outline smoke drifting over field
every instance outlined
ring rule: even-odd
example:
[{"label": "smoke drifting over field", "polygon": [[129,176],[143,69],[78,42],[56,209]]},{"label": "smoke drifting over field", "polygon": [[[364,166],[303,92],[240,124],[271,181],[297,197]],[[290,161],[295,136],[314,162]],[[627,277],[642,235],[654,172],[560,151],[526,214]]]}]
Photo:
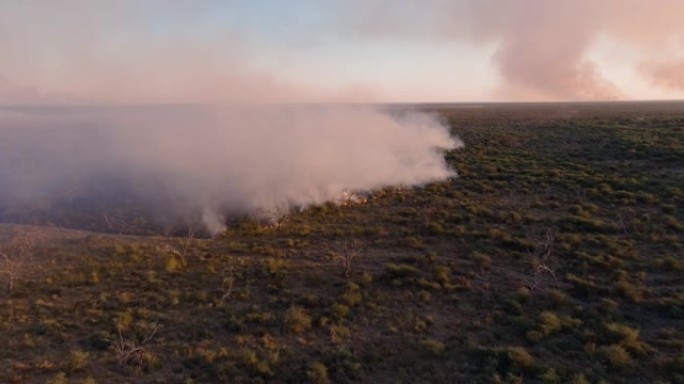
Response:
[{"label": "smoke drifting over field", "polygon": [[450,135],[447,128],[432,116],[418,113],[391,114],[370,108],[305,106],[293,107],[252,106],[239,108],[187,107],[60,108],[0,109],[0,217],[41,209],[47,216],[58,205],[116,206],[136,201],[155,220],[203,220],[209,231],[215,233],[222,229],[227,214],[246,214],[274,218],[294,207],[303,207],[335,199],[345,190],[369,190],[390,185],[414,185],[445,179],[453,174],[444,161],[442,150],[458,147],[463,143]]},{"label": "smoke drifting over field", "polygon": [[[538,0],[453,0],[397,1],[390,7],[383,1],[356,0],[347,15],[347,21],[359,34],[389,38],[399,36],[403,38],[420,36],[429,42],[442,39],[480,46],[491,46],[491,64],[500,77],[500,83],[493,97],[497,99],[532,100],[604,100],[641,97],[625,94],[624,86],[637,80],[666,89],[684,91],[683,69],[684,45],[684,3],[680,0],[582,0],[560,1]],[[628,80],[612,73],[627,70],[629,74]]]}]

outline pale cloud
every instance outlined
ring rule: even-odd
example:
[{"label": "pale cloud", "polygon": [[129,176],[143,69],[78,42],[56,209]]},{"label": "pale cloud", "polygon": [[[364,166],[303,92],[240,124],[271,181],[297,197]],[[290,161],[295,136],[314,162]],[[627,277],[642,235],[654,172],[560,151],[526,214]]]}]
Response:
[{"label": "pale cloud", "polygon": [[[542,100],[576,100],[641,98],[633,84],[647,81],[664,96],[681,91],[676,73],[684,53],[684,2],[677,0],[585,0],[563,1],[531,0],[402,0],[391,2],[377,0],[265,2],[253,7],[269,8],[269,16],[261,19],[259,11],[251,12],[249,22],[235,22],[234,9],[248,7],[242,2],[138,1],[99,1],[67,0],[50,2],[25,0],[3,2],[0,17],[0,103],[62,102],[73,100],[85,103],[137,103],[355,101],[411,99],[411,95],[434,100],[447,95],[489,94],[489,99]],[[425,65],[403,74],[400,82],[384,76],[422,52],[414,48],[422,44],[456,50],[454,55],[437,55],[431,60],[449,60],[454,71],[448,72],[449,65]],[[629,53],[620,70],[629,65],[638,79],[612,76],[609,63],[597,61],[595,50],[606,37],[620,43]],[[460,62],[487,62],[469,57],[459,60],[457,56],[490,55],[487,68],[466,70]],[[448,86],[466,88],[457,92],[435,87],[425,77],[452,79]],[[391,48],[394,52],[384,60],[370,60],[366,52]],[[467,80],[487,77],[478,85]],[[317,12],[303,12],[314,7]]]}]

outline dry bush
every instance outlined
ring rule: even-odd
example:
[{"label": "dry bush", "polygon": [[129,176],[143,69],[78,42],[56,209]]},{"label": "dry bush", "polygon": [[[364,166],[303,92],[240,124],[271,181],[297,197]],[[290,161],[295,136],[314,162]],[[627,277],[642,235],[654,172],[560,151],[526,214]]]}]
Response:
[{"label": "dry bush", "polygon": [[158,329],[158,325],[154,324],[150,328],[140,341],[129,339],[128,341],[124,336],[123,331],[121,326],[117,326],[119,338],[113,346],[113,349],[117,357],[118,365],[122,368],[129,366],[132,366],[138,369],[144,369],[149,368],[154,359],[154,357],[151,352],[147,349],[146,344],[153,339],[156,334]]},{"label": "dry bush", "polygon": [[23,235],[13,236],[9,242],[0,248],[0,274],[5,276],[8,292],[12,293],[17,279],[34,248],[34,241],[32,237],[27,234],[21,234]]},{"label": "dry bush", "polygon": [[352,267],[354,263],[362,254],[367,247],[360,241],[356,239],[347,239],[345,240],[336,242],[330,251],[335,261],[339,263],[345,277],[350,278],[352,271]]},{"label": "dry bush", "polygon": [[532,290],[539,288],[542,283],[542,279],[543,275],[548,275],[552,277],[557,288],[559,287],[559,283],[553,267],[554,261],[554,257],[553,253],[555,242],[555,237],[551,231],[547,230],[543,239],[539,241],[534,251],[528,251],[531,261],[533,280],[531,286]]}]

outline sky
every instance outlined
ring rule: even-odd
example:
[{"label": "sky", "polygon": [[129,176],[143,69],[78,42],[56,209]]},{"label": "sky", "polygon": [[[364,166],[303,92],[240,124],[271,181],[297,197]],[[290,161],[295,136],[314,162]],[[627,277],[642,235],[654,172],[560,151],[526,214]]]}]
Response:
[{"label": "sky", "polygon": [[407,102],[555,101],[684,99],[684,0],[263,0],[259,1],[239,0],[0,0],[0,105],[31,104],[188,103]]}]

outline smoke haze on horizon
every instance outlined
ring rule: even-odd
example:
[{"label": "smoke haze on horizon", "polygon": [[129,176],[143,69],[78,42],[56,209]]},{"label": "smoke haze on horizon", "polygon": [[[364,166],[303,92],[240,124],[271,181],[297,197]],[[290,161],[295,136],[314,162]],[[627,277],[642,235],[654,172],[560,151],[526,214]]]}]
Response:
[{"label": "smoke haze on horizon", "polygon": [[573,1],[517,0],[336,1],[314,2],[306,0],[249,2],[240,0],[195,2],[148,0],[141,1],[69,0],[55,2],[8,0],[0,6],[0,104],[217,103],[304,102],[416,102],[427,101],[574,100],[684,98],[682,62],[684,58],[684,2],[676,0],[577,0]]}]

